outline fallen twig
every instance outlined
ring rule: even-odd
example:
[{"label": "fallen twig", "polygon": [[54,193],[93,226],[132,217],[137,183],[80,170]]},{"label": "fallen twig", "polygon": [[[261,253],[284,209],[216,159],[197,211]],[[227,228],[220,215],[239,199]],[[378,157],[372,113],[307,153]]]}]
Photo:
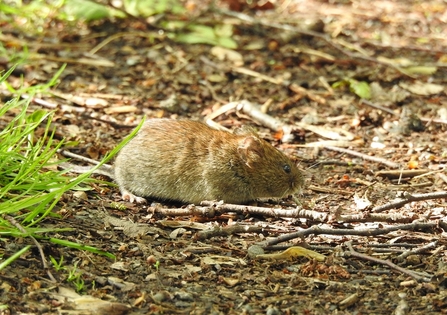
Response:
[{"label": "fallen twig", "polygon": [[364,213],[352,215],[341,215],[302,209],[298,208],[292,209],[272,208],[220,203],[209,201],[203,201],[200,206],[190,205],[185,208],[177,209],[156,209],[156,212],[168,216],[187,216],[196,215],[204,217],[211,218],[222,215],[227,212],[231,212],[244,215],[260,215],[265,217],[282,218],[298,218],[307,219],[313,222],[323,223],[340,222],[338,223],[369,222],[406,223],[413,222],[416,218],[413,216],[405,216],[398,214],[382,214]]},{"label": "fallen twig", "polygon": [[197,240],[204,241],[202,240],[208,239],[212,237],[225,236],[241,233],[261,233],[266,229],[260,226],[238,225],[232,225],[230,226],[222,227],[218,226],[211,229],[198,232],[196,235]]},{"label": "fallen twig", "polygon": [[[79,161],[89,163],[94,165],[98,165],[100,162],[93,159],[88,158],[84,156],[73,153],[69,151],[60,149],[57,152],[62,155],[68,157],[75,159]],[[110,165],[104,164],[105,165],[108,167],[112,167]]]},{"label": "fallen twig", "polygon": [[345,130],[338,128],[326,128],[299,122],[295,123],[292,125],[286,124],[275,118],[261,111],[259,106],[252,103],[246,100],[240,100],[242,101],[229,103],[225,106],[232,109],[234,108],[234,104],[237,104],[236,109],[248,115],[257,122],[275,131],[283,130],[282,142],[289,142],[294,137],[291,137],[292,132],[298,128],[301,128],[317,134],[323,137],[354,144],[355,142],[355,136],[351,133]]},{"label": "fallen twig", "polygon": [[431,242],[420,247],[415,248],[404,252],[400,255],[397,258],[398,261],[402,261],[409,256],[415,254],[423,253],[428,251],[428,250],[436,247],[438,243],[438,241],[433,241],[435,242]]},{"label": "fallen twig", "polygon": [[204,217],[208,218],[212,218],[223,214],[226,211],[220,211],[220,209],[213,207],[202,207],[191,204],[184,208],[167,209],[159,208],[155,209],[155,212],[162,214],[166,216],[188,216],[195,215]]},{"label": "fallen twig", "polygon": [[273,208],[250,206],[243,205],[229,204],[218,203],[210,201],[204,201],[200,204],[215,209],[216,213],[233,212],[241,214],[261,215],[267,217],[273,217],[277,218],[281,217],[296,218],[306,218],[315,221],[319,222],[323,222],[327,220],[329,214],[310,210],[305,210],[297,208],[295,209],[289,209]]},{"label": "fallen twig", "polygon": [[323,234],[332,235],[345,235],[368,236],[374,236],[387,234],[395,231],[402,230],[409,230],[413,231],[420,230],[431,230],[440,226],[436,223],[425,223],[415,222],[413,223],[400,225],[396,225],[385,228],[363,229],[353,230],[355,229],[337,229],[321,228],[316,225],[306,229],[300,231],[287,234],[271,239],[263,241],[257,244],[258,245],[264,247],[274,245],[283,242],[298,238],[302,238],[309,235],[319,235]]},{"label": "fallen twig", "polygon": [[415,201],[419,201],[435,199],[447,198],[447,191],[441,191],[439,192],[428,193],[422,194],[411,194],[407,193],[403,194],[402,198],[399,198],[389,203],[379,206],[376,207],[371,210],[371,212],[380,212],[391,209],[398,208],[399,208],[408,203]]},{"label": "fallen twig", "polygon": [[60,105],[55,103],[49,102],[40,98],[35,97],[31,97],[31,96],[25,93],[24,93],[19,96],[24,99],[30,99],[30,101],[34,103],[42,106],[47,108],[54,109],[59,108],[64,111],[73,112],[77,112],[82,113],[86,111],[86,108],[67,105]]},{"label": "fallen twig", "polygon": [[347,149],[337,147],[329,146],[325,146],[326,149],[339,152],[348,154],[350,155],[359,157],[365,160],[367,160],[379,163],[386,165],[389,167],[394,168],[399,168],[400,164],[379,157],[371,156],[355,151]]},{"label": "fallen twig", "polygon": [[445,174],[441,173],[437,173],[436,176],[438,177],[446,183],[447,183],[447,176]]},{"label": "fallen twig", "polygon": [[345,243],[348,247],[350,252],[346,254],[349,255],[349,256],[371,261],[380,264],[385,265],[395,270],[404,274],[408,275],[418,281],[429,282],[431,281],[432,275],[420,275],[419,273],[400,267],[396,265],[390,261],[386,260],[384,260],[360,253],[357,252],[353,249],[351,241]]},{"label": "fallen twig", "polygon": [[[32,97],[25,93],[24,93],[19,96],[24,99],[29,99],[33,103],[42,106],[46,108],[55,109],[59,109],[63,111],[70,112],[74,112],[81,113],[81,117],[90,119],[106,123],[110,125],[115,128],[135,128],[137,125],[131,125],[133,126],[119,124],[115,122],[106,120],[96,117],[94,117],[86,113],[87,109],[84,107],[53,103],[37,97]],[[51,92],[57,96],[58,96],[55,91]]]},{"label": "fallen twig", "polygon": [[377,178],[378,176],[385,177],[391,179],[411,178],[417,176],[421,175],[426,174],[430,171],[429,170],[421,169],[408,170],[404,170],[400,169],[402,170],[385,170],[376,172],[375,175]]},{"label": "fallen twig", "polygon": [[391,114],[395,116],[398,116],[398,114],[392,110],[388,108],[382,106],[367,100],[363,99],[361,99],[361,103],[362,103],[369,106]]}]

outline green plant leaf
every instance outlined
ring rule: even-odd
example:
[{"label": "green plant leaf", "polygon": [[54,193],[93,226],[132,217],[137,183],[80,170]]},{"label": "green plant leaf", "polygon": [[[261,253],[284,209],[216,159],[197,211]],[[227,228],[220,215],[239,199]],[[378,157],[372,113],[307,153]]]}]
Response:
[{"label": "green plant leaf", "polygon": [[238,46],[236,42],[231,38],[220,37],[219,39],[218,37],[218,45],[227,48],[232,49],[236,49]]},{"label": "green plant leaf", "polygon": [[85,0],[70,0],[65,2],[64,10],[68,17],[72,17],[79,20],[80,19],[87,21],[87,22],[92,21],[103,19],[111,16],[110,9],[105,6],[91,1]]},{"label": "green plant leaf", "polygon": [[216,36],[221,37],[231,37],[233,34],[233,26],[230,24],[220,24],[216,25],[214,29],[215,31]]},{"label": "green plant leaf", "polygon": [[115,255],[112,254],[91,246],[88,246],[81,244],[65,240],[58,239],[54,238],[50,238],[49,241],[53,243],[80,250],[85,250],[98,254],[105,256],[111,259],[116,259]]},{"label": "green plant leaf", "polygon": [[222,46],[223,47],[233,49],[237,48],[237,43],[230,37],[232,34],[232,28],[225,27],[221,26],[217,26],[214,28],[208,26],[202,25],[190,25],[187,29],[191,32],[187,33],[171,34],[170,38],[172,38],[176,41],[191,44],[205,44]]},{"label": "green plant leaf", "polygon": [[370,87],[368,83],[364,81],[358,81],[354,79],[347,79],[339,81],[333,83],[332,86],[334,89],[339,88],[341,88],[345,86],[349,86],[351,92],[355,93],[355,94],[361,98],[368,99],[372,98],[371,97],[371,92]]},{"label": "green plant leaf", "polygon": [[32,246],[28,245],[16,252],[5,260],[0,263],[0,271],[2,270],[23,254],[28,251],[31,247]]},{"label": "green plant leaf", "polygon": [[180,14],[186,12],[181,2],[177,0],[123,0],[125,11],[134,16],[148,17],[157,14],[165,13],[169,13]]},{"label": "green plant leaf", "polygon": [[355,93],[355,94],[361,98],[366,99],[370,99],[371,97],[371,91],[368,83],[363,81],[349,80],[350,86],[350,90]]}]

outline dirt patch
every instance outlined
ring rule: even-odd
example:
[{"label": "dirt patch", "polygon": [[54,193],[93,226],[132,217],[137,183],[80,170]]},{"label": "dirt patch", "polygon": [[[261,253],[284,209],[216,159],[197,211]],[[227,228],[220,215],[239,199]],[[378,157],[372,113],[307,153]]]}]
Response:
[{"label": "dirt patch", "polygon": [[[208,45],[187,45],[173,42],[139,22],[120,21],[76,29],[62,25],[46,32],[43,38],[27,38],[7,26],[3,28],[3,42],[27,46],[36,57],[16,71],[9,80],[12,85],[27,84],[46,83],[65,61],[68,65],[51,97],[43,94],[31,105],[38,108],[56,104],[54,122],[58,137],[79,143],[69,151],[94,159],[101,159],[144,117],[192,118],[199,121],[215,113],[214,122],[231,129],[245,125],[253,126],[261,136],[297,161],[306,175],[306,187],[299,197],[300,205],[291,199],[263,201],[240,207],[212,204],[196,207],[151,201],[143,206],[122,201],[117,187],[96,183],[85,195],[67,194],[56,208],[61,219],[47,219],[44,225],[75,228],[58,237],[99,248],[117,255],[116,262],[98,255],[41,242],[45,255],[63,259],[64,270],[50,270],[59,282],[48,281],[37,250],[18,260],[2,272],[1,302],[10,306],[12,313],[63,313],[64,308],[93,313],[238,314],[443,314],[447,308],[446,285],[446,191],[447,106],[446,89],[447,6],[445,2],[385,1],[368,2],[320,1],[290,2],[277,3],[276,11],[256,12],[257,25],[223,13],[205,12],[206,18],[235,24],[234,37],[241,47],[233,57]],[[260,245],[265,253],[279,253],[292,246],[301,246],[325,256],[325,261],[302,256],[263,260],[251,254]],[[251,110],[223,109],[229,102],[244,100],[261,106],[284,128],[273,130]],[[89,294],[90,298],[76,296],[74,281],[69,281],[70,273],[79,274],[83,294]],[[296,33],[306,17],[323,27]],[[5,255],[13,253],[17,245],[5,239],[0,241]],[[359,99],[364,90],[360,82],[367,82],[372,96],[368,101]]]}]

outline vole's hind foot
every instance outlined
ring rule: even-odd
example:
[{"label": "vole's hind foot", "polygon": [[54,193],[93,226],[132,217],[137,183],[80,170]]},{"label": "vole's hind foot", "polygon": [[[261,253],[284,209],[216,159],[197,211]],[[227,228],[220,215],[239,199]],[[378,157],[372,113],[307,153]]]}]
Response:
[{"label": "vole's hind foot", "polygon": [[128,191],[124,189],[121,190],[123,200],[127,200],[131,202],[132,203],[142,204],[146,204],[147,202],[147,200],[145,198],[136,196]]}]

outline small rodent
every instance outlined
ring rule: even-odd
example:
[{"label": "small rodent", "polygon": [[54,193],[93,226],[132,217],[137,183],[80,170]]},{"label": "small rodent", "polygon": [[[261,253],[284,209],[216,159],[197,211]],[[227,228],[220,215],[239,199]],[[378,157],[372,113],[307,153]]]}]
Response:
[{"label": "small rodent", "polygon": [[156,119],[149,119],[143,125],[135,137],[126,144],[118,154],[113,167],[113,178],[117,183],[124,199],[140,203],[145,202],[144,197],[198,204],[204,200],[223,200],[227,203],[244,203],[260,197],[283,197],[301,190],[304,184],[303,175],[297,167],[288,157],[251,131],[241,131],[237,134],[216,130],[202,123],[188,120]]}]

